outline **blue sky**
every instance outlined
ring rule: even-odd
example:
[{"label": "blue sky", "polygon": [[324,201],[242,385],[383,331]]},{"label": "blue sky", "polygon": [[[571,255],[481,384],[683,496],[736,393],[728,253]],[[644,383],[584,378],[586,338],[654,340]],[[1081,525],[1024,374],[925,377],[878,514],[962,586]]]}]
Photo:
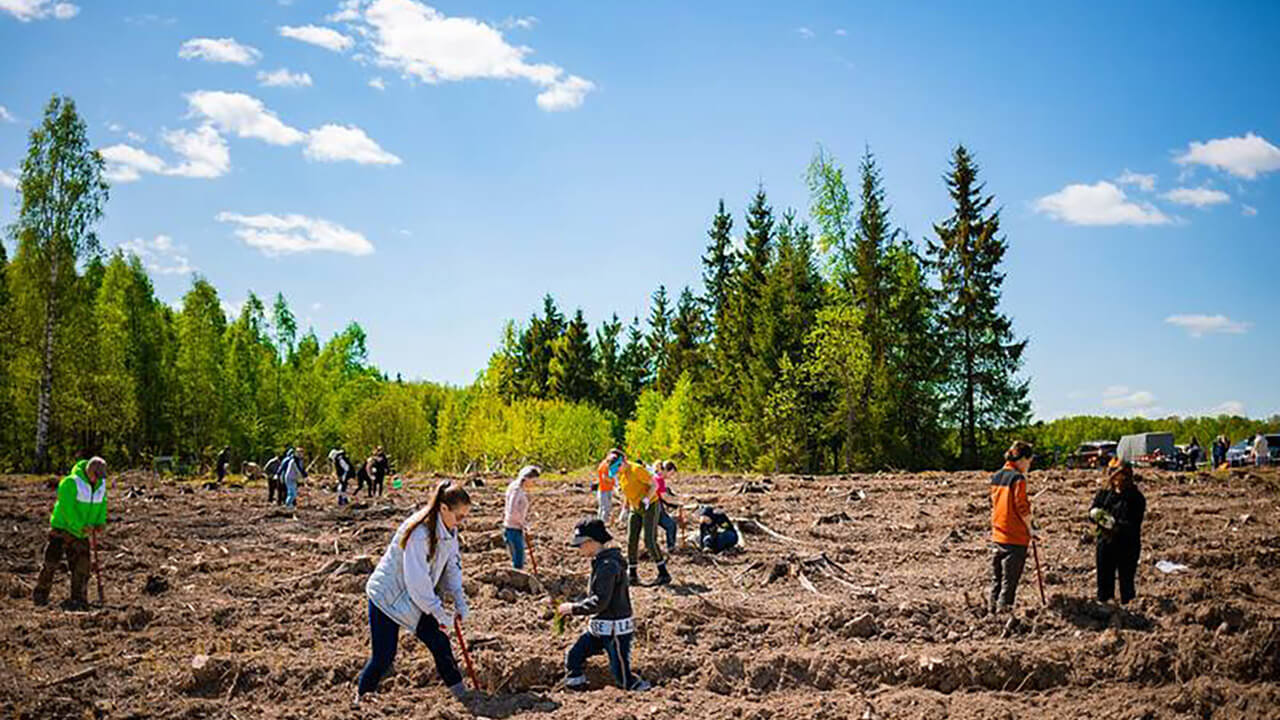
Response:
[{"label": "blue sky", "polygon": [[919,240],[949,211],[940,176],[957,141],[971,147],[1000,205],[1010,246],[1004,307],[1031,341],[1026,365],[1038,417],[1088,413],[1198,414],[1226,408],[1261,417],[1280,412],[1276,331],[1280,144],[1280,5],[1269,3],[1056,4],[988,3],[961,12],[953,3],[587,3],[231,1],[214,3],[0,0],[0,221],[9,222],[17,202],[12,185],[30,127],[54,91],[74,97],[115,179],[101,235],[106,247],[131,247],[151,265],[160,296],[176,302],[199,271],[233,308],[251,291],[267,298],[282,290],[300,317],[324,337],[355,318],[368,330],[372,361],[406,377],[468,383],[494,350],[504,319],[527,317],[549,291],[569,310],[582,306],[593,325],[613,312],[643,315],[655,286],[697,286],[707,224],[721,196],[738,216],[760,181],[777,207],[807,208],[803,169],[819,142],[852,169],[866,144],[881,162],[895,222]]}]

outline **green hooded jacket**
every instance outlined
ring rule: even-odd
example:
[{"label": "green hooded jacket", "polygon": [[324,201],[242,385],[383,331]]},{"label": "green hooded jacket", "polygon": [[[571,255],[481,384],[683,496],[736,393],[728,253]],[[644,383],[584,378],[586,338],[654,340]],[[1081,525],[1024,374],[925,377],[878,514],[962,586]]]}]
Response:
[{"label": "green hooded jacket", "polygon": [[62,479],[58,486],[57,498],[50,519],[51,527],[56,530],[62,530],[78,538],[86,537],[85,527],[105,526],[107,514],[106,496],[107,492],[106,477],[102,478],[96,487],[89,481],[86,471],[88,460],[81,460],[75,464],[70,474]]}]

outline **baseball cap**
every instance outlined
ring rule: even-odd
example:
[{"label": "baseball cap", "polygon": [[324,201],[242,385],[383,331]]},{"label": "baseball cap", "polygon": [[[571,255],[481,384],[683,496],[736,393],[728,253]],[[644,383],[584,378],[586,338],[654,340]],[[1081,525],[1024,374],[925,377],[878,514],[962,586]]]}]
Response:
[{"label": "baseball cap", "polygon": [[587,540],[594,540],[603,544],[612,539],[603,521],[597,518],[588,518],[577,523],[569,545],[573,547],[579,547]]}]

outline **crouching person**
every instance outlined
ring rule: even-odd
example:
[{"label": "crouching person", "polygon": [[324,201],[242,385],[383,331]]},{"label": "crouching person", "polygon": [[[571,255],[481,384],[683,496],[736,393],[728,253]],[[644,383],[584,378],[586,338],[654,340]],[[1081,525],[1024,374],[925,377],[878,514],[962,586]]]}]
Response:
[{"label": "crouching person", "polygon": [[69,475],[63,478],[58,485],[57,497],[50,519],[50,530],[43,557],[43,562],[33,594],[33,602],[37,605],[48,604],[54,574],[65,555],[70,572],[70,596],[63,607],[70,610],[82,610],[88,607],[88,588],[91,560],[88,533],[105,526],[107,513],[106,494],[106,463],[101,457],[77,461]]},{"label": "crouching person", "polygon": [[704,551],[718,553],[737,546],[739,539],[738,533],[729,516],[722,511],[709,506],[704,506],[699,512],[699,545]]},{"label": "crouching person", "polygon": [[587,681],[584,670],[587,659],[602,652],[607,655],[611,672],[620,688],[637,691],[649,690],[650,685],[631,671],[630,652],[634,629],[627,574],[627,563],[618,547],[606,546],[612,539],[602,520],[593,518],[579,522],[569,544],[592,561],[592,566],[587,597],[577,603],[563,602],[557,609],[561,615],[592,615],[589,628],[568,651],[566,659],[566,687],[571,690],[587,690]]},{"label": "crouching person", "polygon": [[[413,633],[432,652],[440,678],[456,698],[466,698],[462,677],[451,649],[448,631],[468,616],[468,604],[463,589],[457,528],[470,509],[471,499],[463,487],[446,482],[437,488],[428,505],[408,518],[397,530],[366,585],[371,641],[371,656],[358,677],[356,703],[367,693],[374,691],[395,659],[400,628]],[[441,594],[452,596],[454,611],[450,612],[443,604]]]}]

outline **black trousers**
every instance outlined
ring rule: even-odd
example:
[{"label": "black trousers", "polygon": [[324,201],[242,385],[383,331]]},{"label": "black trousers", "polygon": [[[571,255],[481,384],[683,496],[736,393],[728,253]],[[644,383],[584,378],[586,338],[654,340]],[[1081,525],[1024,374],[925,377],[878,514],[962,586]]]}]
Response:
[{"label": "black trousers", "polygon": [[1125,604],[1136,596],[1136,574],[1140,557],[1140,544],[1121,542],[1098,542],[1096,549],[1097,585],[1097,597],[1100,602],[1110,601],[1114,596],[1116,580],[1118,575],[1120,588],[1120,601]]},{"label": "black trousers", "polygon": [[1023,572],[1028,550],[1028,546],[998,543],[993,543],[992,566],[992,582],[990,590],[990,605],[992,609],[1002,608],[1011,608],[1015,602],[1017,587]]},{"label": "black trousers", "polygon": [[286,498],[286,485],[282,478],[278,478],[273,475],[268,477],[268,502],[283,505]]}]

